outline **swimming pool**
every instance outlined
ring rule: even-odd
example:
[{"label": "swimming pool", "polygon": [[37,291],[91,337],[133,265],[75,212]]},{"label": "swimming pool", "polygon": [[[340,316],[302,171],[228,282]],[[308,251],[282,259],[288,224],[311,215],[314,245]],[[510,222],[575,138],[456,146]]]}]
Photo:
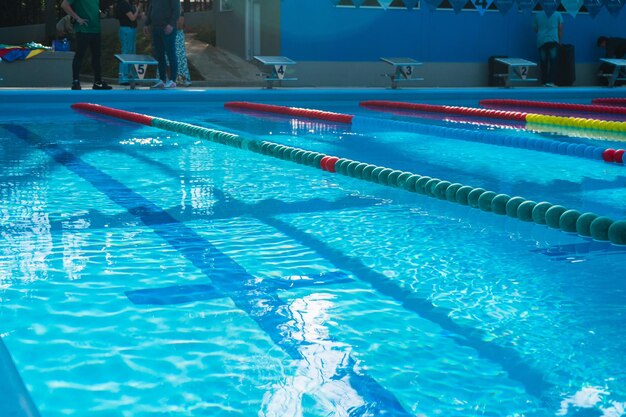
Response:
[{"label": "swimming pool", "polygon": [[[474,131],[498,136],[500,126],[403,117],[361,108],[358,101],[385,96],[471,106],[498,89],[470,93],[436,92],[293,92],[285,91],[177,92],[87,93],[78,95],[32,93],[37,100],[15,95],[16,104],[5,105],[0,130],[0,232],[0,358],[5,409],[28,399],[18,415],[75,416],[329,416],[542,416],[623,415],[626,404],[625,340],[620,336],[626,322],[626,248],[481,210],[152,127],[69,109],[74,101],[87,101],[158,117],[483,188],[620,219],[626,218],[626,167],[589,159],[465,140]],[[344,125],[291,117],[223,110],[224,102],[241,99],[354,114],[365,122]],[[466,129],[457,137],[439,136],[406,127],[410,123]],[[508,130],[520,136],[566,140],[565,134]],[[590,138],[574,138],[587,144],[608,142]]]}]

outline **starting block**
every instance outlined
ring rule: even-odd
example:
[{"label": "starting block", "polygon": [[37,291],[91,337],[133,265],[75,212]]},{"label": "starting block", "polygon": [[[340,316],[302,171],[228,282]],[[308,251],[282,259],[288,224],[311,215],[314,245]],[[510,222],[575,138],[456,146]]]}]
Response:
[{"label": "starting block", "polygon": [[616,81],[626,81],[626,59],[601,58],[600,60],[605,63],[613,67],[613,73],[604,74],[602,75],[608,78],[608,87],[614,87]]},{"label": "starting block", "polygon": [[134,89],[137,83],[154,83],[159,80],[156,78],[146,78],[147,69],[149,65],[158,65],[158,62],[152,57],[148,55],[128,54],[116,54],[115,58],[119,60],[121,64],[126,64],[128,69],[128,74],[120,74],[119,78],[120,82],[128,82],[131,89]]},{"label": "starting block", "polygon": [[398,82],[411,81],[421,81],[423,78],[414,77],[414,67],[422,65],[422,63],[406,57],[398,58],[387,58],[381,57],[380,60],[393,66],[395,70],[394,74],[383,74],[384,76],[388,76],[391,81],[391,88],[396,89],[398,85]]},{"label": "starting block", "polygon": [[538,82],[537,78],[528,78],[530,68],[538,66],[534,62],[519,58],[496,58],[495,60],[503,64],[507,67],[507,72],[505,73],[494,74],[494,76],[504,78],[505,83],[505,87],[510,87],[512,82]]},{"label": "starting block", "polygon": [[267,89],[271,89],[275,81],[281,82],[282,81],[295,81],[299,78],[291,77],[289,78],[285,77],[288,66],[297,64],[296,62],[284,56],[254,56],[253,58],[262,64],[271,67],[271,74],[258,74],[261,75],[265,75],[265,79],[267,83]]}]

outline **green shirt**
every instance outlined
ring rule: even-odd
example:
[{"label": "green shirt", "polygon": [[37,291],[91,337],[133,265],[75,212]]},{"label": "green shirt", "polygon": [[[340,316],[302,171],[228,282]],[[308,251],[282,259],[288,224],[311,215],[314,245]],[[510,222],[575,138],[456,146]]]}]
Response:
[{"label": "green shirt", "polygon": [[80,25],[77,21],[74,26],[75,32],[90,33],[100,33],[100,19],[99,0],[67,0],[68,2],[79,17],[88,21],[85,25]]}]

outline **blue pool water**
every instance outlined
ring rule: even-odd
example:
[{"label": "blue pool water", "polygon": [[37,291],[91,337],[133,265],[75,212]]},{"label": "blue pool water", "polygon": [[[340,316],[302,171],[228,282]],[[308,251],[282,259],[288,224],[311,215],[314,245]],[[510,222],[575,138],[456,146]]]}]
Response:
[{"label": "blue pool water", "polygon": [[[626,338],[626,247],[595,241],[538,225],[159,129],[70,110],[71,95],[59,93],[37,103],[5,105],[0,125],[0,300],[0,415],[27,397],[28,409],[44,416],[449,416],[621,416],[626,414]],[[626,167],[594,160],[487,144],[404,129],[406,122],[542,138],[621,146],[620,137],[595,138],[558,132],[523,131],[486,124],[408,118],[358,107],[359,99],[370,99],[367,93],[336,97],[236,92],[226,94],[135,92],[110,98],[102,93],[83,94],[79,99],[429,176],[620,219],[626,218]],[[254,101],[356,114],[360,121],[348,126],[285,117],[225,111],[223,103],[247,95]],[[485,95],[441,103],[471,106]],[[402,97],[419,103],[425,97]]]}]

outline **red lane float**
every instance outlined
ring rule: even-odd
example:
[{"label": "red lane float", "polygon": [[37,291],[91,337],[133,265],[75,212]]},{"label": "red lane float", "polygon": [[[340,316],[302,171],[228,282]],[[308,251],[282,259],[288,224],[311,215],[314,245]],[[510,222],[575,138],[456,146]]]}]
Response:
[{"label": "red lane float", "polygon": [[132,112],[112,108],[90,103],[76,103],[71,105],[72,109],[96,113],[118,118],[129,121],[150,126],[152,125],[154,117]]},{"label": "red lane float", "polygon": [[620,149],[616,150],[611,148],[607,148],[602,154],[602,157],[605,162],[610,162],[623,163],[623,156],[626,151],[622,149]]},{"label": "red lane float", "polygon": [[514,111],[506,111],[465,107],[440,105],[400,102],[380,100],[361,101],[360,105],[364,107],[385,108],[419,111],[471,116],[478,117],[502,119],[520,121],[526,121],[526,113]]},{"label": "red lane float", "polygon": [[526,107],[535,108],[574,111],[592,113],[605,113],[626,115],[626,107],[610,106],[595,104],[584,104],[551,102],[526,100],[504,99],[486,99],[479,102],[481,106],[492,108],[511,107]]},{"label": "red lane float", "polygon": [[318,110],[290,107],[266,104],[247,102],[228,102],[224,104],[224,108],[237,109],[244,109],[279,114],[316,119],[340,123],[352,124],[353,115],[344,114]]},{"label": "red lane float", "polygon": [[335,166],[339,158],[334,156],[327,156],[329,155],[325,156],[321,159],[320,164],[321,169],[332,173],[336,172],[335,170]]},{"label": "red lane float", "polygon": [[594,104],[610,106],[626,107],[626,98],[597,98],[592,100],[593,105]]}]

